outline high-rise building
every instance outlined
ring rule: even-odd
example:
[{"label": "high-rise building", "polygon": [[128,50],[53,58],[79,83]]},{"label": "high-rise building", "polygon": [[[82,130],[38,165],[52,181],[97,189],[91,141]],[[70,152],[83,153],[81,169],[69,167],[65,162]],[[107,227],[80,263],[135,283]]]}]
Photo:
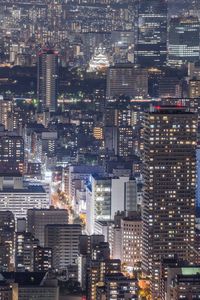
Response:
[{"label": "high-rise building", "polygon": [[145,70],[134,68],[132,64],[118,64],[118,65],[108,68],[107,75],[107,89],[106,93],[107,98],[117,98],[120,96],[126,96],[134,98],[135,97],[146,97],[148,94],[148,74],[146,70]]},{"label": "high-rise building", "polygon": [[111,219],[111,178],[107,177],[99,176],[95,174],[94,175],[90,177],[92,178],[87,186],[86,195],[86,225],[87,231],[90,235],[94,233],[94,224],[96,220],[102,220],[107,221]]},{"label": "high-rise building", "polygon": [[165,65],[167,60],[167,19],[168,9],[167,0],[141,0],[139,5],[138,20],[138,39],[136,47],[136,62],[143,67],[156,67]]},{"label": "high-rise building", "polygon": [[142,267],[144,271],[150,274],[152,283],[152,296],[157,298],[159,274],[159,261],[163,258],[170,258],[176,255],[179,259],[193,262],[193,255],[190,250],[194,247],[195,229],[195,199],[196,177],[196,157],[195,153],[196,143],[196,134],[197,120],[196,115],[184,107],[172,106],[170,107],[165,106],[152,108],[145,114],[144,137],[144,169],[143,173],[144,179],[143,222],[142,253]]},{"label": "high-rise building", "polygon": [[68,211],[64,209],[56,209],[53,207],[49,208],[51,209],[45,208],[47,209],[29,209],[27,212],[27,224],[28,232],[31,232],[39,241],[40,246],[44,246],[44,236],[45,226],[51,224],[68,224]]},{"label": "high-rise building", "polygon": [[131,211],[137,211],[137,184],[135,179],[133,178],[122,176],[124,177],[112,178],[111,183],[111,217],[113,221],[115,215],[117,211],[124,211],[127,213]]},{"label": "high-rise building", "polygon": [[[45,228],[45,247],[48,247],[52,249],[52,258],[53,268],[60,270],[65,270],[71,266],[77,266],[78,253],[79,247],[79,236],[82,234],[81,225],[77,224],[69,224],[59,225],[53,224],[55,225],[47,225]],[[78,273],[78,266],[77,271]]]},{"label": "high-rise building", "polygon": [[31,233],[22,231],[24,232],[18,232],[16,233],[15,258],[15,265],[16,271],[22,272],[27,271],[33,271],[34,267],[34,250],[38,245],[39,241],[35,239]]},{"label": "high-rise building", "polygon": [[200,80],[190,80],[189,85],[189,98],[199,98],[200,96]]},{"label": "high-rise building", "polygon": [[15,222],[13,213],[10,211],[0,211],[0,249],[1,247],[0,254],[0,270],[3,271],[10,271],[13,269],[14,265],[14,251],[15,231]]},{"label": "high-rise building", "polygon": [[188,17],[177,17],[171,19],[169,24],[168,59],[168,64],[173,66],[180,66],[189,62],[195,62],[199,60],[200,52],[200,23],[197,17],[190,16]]},{"label": "high-rise building", "polygon": [[17,135],[16,133],[12,132],[1,131],[0,134],[0,173],[9,174],[23,173],[24,169],[24,141],[22,137]]},{"label": "high-rise building", "polygon": [[35,272],[43,272],[47,271],[52,268],[52,249],[50,248],[43,247],[37,246],[39,247],[34,248],[34,252],[33,267]]},{"label": "high-rise building", "polygon": [[116,274],[111,274],[105,277],[105,283],[104,292],[103,292],[105,296],[100,298],[97,297],[97,299],[124,299],[137,299],[138,289],[138,283],[136,278],[128,278],[124,275],[121,273],[114,273]]},{"label": "high-rise building", "polygon": [[8,129],[8,114],[12,111],[13,103],[11,100],[6,100],[5,98],[5,100],[0,98],[0,123],[4,125],[6,130]]},{"label": "high-rise building", "polygon": [[137,268],[141,262],[141,258],[142,230],[142,224],[141,217],[138,213],[133,216],[127,217],[128,218],[123,218],[121,221],[121,261],[130,267]]},{"label": "high-rise building", "polygon": [[38,99],[40,102],[41,108],[44,110],[48,110],[52,112],[55,112],[57,108],[57,99],[58,77],[58,54],[56,51],[52,50],[42,50],[38,55],[38,64],[37,69],[38,67],[37,80],[37,89]]},{"label": "high-rise building", "polygon": [[160,274],[161,272],[160,289],[160,300],[168,300],[191,299],[198,299],[200,294],[200,272],[199,274],[200,269],[199,265],[194,265],[192,266],[183,261],[179,261],[176,259],[166,259],[161,262]]}]

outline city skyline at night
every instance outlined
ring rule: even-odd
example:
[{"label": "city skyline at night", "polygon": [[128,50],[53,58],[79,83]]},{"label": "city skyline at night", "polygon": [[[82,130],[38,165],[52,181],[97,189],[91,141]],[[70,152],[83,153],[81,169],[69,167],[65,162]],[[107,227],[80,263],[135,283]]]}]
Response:
[{"label": "city skyline at night", "polygon": [[0,299],[7,300],[161,300],[200,299],[200,0],[81,0],[0,0]]}]

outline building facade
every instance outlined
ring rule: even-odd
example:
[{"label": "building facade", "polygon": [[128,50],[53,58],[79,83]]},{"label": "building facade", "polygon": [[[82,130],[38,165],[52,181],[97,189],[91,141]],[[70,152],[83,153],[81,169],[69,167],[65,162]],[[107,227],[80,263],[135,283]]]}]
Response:
[{"label": "building facade", "polygon": [[144,271],[150,274],[152,281],[152,289],[153,297],[157,297],[159,275],[158,266],[160,259],[173,257],[177,255],[179,259],[190,261],[194,260],[190,250],[194,246],[195,228],[195,200],[196,178],[196,159],[195,155],[196,141],[196,133],[197,119],[195,114],[189,111],[184,107],[163,107],[152,108],[145,116],[144,135],[144,169],[143,173],[144,179],[143,225],[142,250],[143,255],[142,260],[142,266]]}]

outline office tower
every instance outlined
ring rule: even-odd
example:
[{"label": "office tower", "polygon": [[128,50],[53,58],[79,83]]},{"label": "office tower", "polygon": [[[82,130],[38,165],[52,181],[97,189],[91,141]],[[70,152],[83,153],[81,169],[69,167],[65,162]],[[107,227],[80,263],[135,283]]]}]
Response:
[{"label": "office tower", "polygon": [[44,246],[44,244],[45,226],[51,224],[68,224],[68,211],[64,209],[56,209],[53,207],[48,208],[44,209],[29,209],[27,212],[27,224],[28,232],[31,232],[35,238],[37,238],[39,241],[40,246]]},{"label": "office tower", "polygon": [[48,195],[44,189],[41,185],[29,185],[23,181],[23,177],[15,176],[5,176],[0,178],[0,210],[5,211],[10,210],[14,215],[16,221],[18,217],[19,218],[27,218],[27,209],[38,208],[49,208],[49,200]]},{"label": "office tower", "polygon": [[82,288],[85,290],[87,285],[87,271],[89,262],[92,258],[94,253],[94,249],[100,244],[104,244],[104,236],[102,235],[90,235],[92,236],[86,235],[81,235],[79,238],[79,247],[78,266],[78,280],[80,283]]},{"label": "office tower", "polygon": [[40,102],[41,108],[44,110],[48,110],[51,112],[55,112],[57,108],[57,99],[58,77],[58,54],[56,51],[52,50],[43,50],[38,54],[37,69],[37,89],[38,99]]},{"label": "office tower", "polygon": [[75,224],[59,225],[53,224],[55,225],[45,225],[45,247],[52,248],[52,264],[53,268],[60,270],[65,270],[72,266],[77,266],[78,251],[79,245],[79,237],[82,232],[81,225]]},{"label": "office tower", "polygon": [[107,221],[110,220],[111,216],[111,178],[100,176],[94,174],[93,176],[92,174],[90,181],[87,186],[86,189],[86,227],[87,231],[90,235],[94,233],[94,224],[96,220],[103,220]]},{"label": "office tower", "polygon": [[143,271],[149,273],[151,277],[152,287],[152,297],[158,297],[159,266],[159,261],[163,258],[170,258],[176,255],[180,259],[192,262],[193,258],[193,254],[191,250],[194,246],[195,228],[195,204],[196,172],[196,159],[195,155],[197,118],[195,114],[189,111],[184,107],[172,106],[170,107],[165,106],[161,107],[155,107],[145,114],[144,123],[144,171],[143,169],[144,183],[143,218],[142,255],[142,265]]},{"label": "office tower", "polygon": [[34,267],[34,250],[38,245],[39,241],[35,239],[31,233],[22,231],[24,232],[16,232],[16,236],[15,243],[16,243],[15,248],[15,268],[17,272],[33,271]]},{"label": "office tower", "polygon": [[119,127],[118,128],[118,143],[117,152],[120,157],[125,157],[133,155],[133,127],[131,126],[121,126]]},{"label": "office tower", "polygon": [[111,183],[111,218],[114,219],[115,214],[119,211],[125,211],[128,215],[128,212],[135,211],[137,211],[137,184],[135,179],[133,178],[127,177],[123,176],[125,177],[112,178]]},{"label": "office tower", "polygon": [[178,17],[170,19],[169,28],[168,54],[168,64],[172,66],[180,66],[189,62],[194,62],[199,61],[200,51],[200,23],[197,17],[191,16],[187,17]]},{"label": "office tower", "polygon": [[190,80],[189,83],[189,98],[199,98],[200,96],[200,80]]},{"label": "office tower", "polygon": [[11,100],[1,99],[0,97],[0,123],[4,125],[6,130],[8,130],[8,114],[12,111],[13,103]]},{"label": "office tower", "polygon": [[165,65],[167,60],[167,12],[168,14],[167,0],[141,0],[139,4],[138,23],[138,39],[136,47],[136,61],[140,66],[145,67],[157,67]]},{"label": "office tower", "polygon": [[139,267],[142,257],[141,249],[142,245],[142,224],[141,217],[139,214],[135,213],[135,214],[129,217],[123,218],[121,221],[121,259],[122,263],[123,263],[130,267],[135,268]]},{"label": "office tower", "polygon": [[35,272],[43,272],[47,271],[52,268],[52,249],[50,248],[37,246],[34,250],[33,268]]},{"label": "office tower", "polygon": [[56,156],[56,144],[58,140],[58,135],[56,131],[44,131],[41,136],[42,146],[42,152],[46,154],[49,158],[50,157]]},{"label": "office tower", "polygon": [[0,270],[3,271],[10,271],[13,269],[14,265],[14,256],[13,258],[14,252],[15,226],[15,222],[13,213],[10,211],[0,211],[0,249],[1,247],[0,254]]},{"label": "office tower", "polygon": [[148,94],[148,74],[146,70],[145,70],[134,68],[132,64],[118,64],[120,65],[113,66],[109,68],[108,67],[107,76],[107,81],[106,94],[107,98],[119,98],[120,96],[131,97],[131,98],[138,97],[146,97]]},{"label": "office tower", "polygon": [[24,170],[24,141],[22,137],[12,132],[0,131],[0,173],[5,174],[13,174],[20,173],[22,174]]}]

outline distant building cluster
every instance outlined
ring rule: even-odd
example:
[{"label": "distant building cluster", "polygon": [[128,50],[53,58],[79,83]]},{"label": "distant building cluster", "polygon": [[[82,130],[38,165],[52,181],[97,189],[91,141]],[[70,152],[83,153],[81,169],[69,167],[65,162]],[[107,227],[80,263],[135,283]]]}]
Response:
[{"label": "distant building cluster", "polygon": [[14,2],[0,0],[0,208],[0,300],[28,300],[32,299],[51,300],[75,299],[100,300],[162,300],[199,299],[200,295],[200,10],[199,1],[157,0],[114,0],[24,1],[18,0]]}]

